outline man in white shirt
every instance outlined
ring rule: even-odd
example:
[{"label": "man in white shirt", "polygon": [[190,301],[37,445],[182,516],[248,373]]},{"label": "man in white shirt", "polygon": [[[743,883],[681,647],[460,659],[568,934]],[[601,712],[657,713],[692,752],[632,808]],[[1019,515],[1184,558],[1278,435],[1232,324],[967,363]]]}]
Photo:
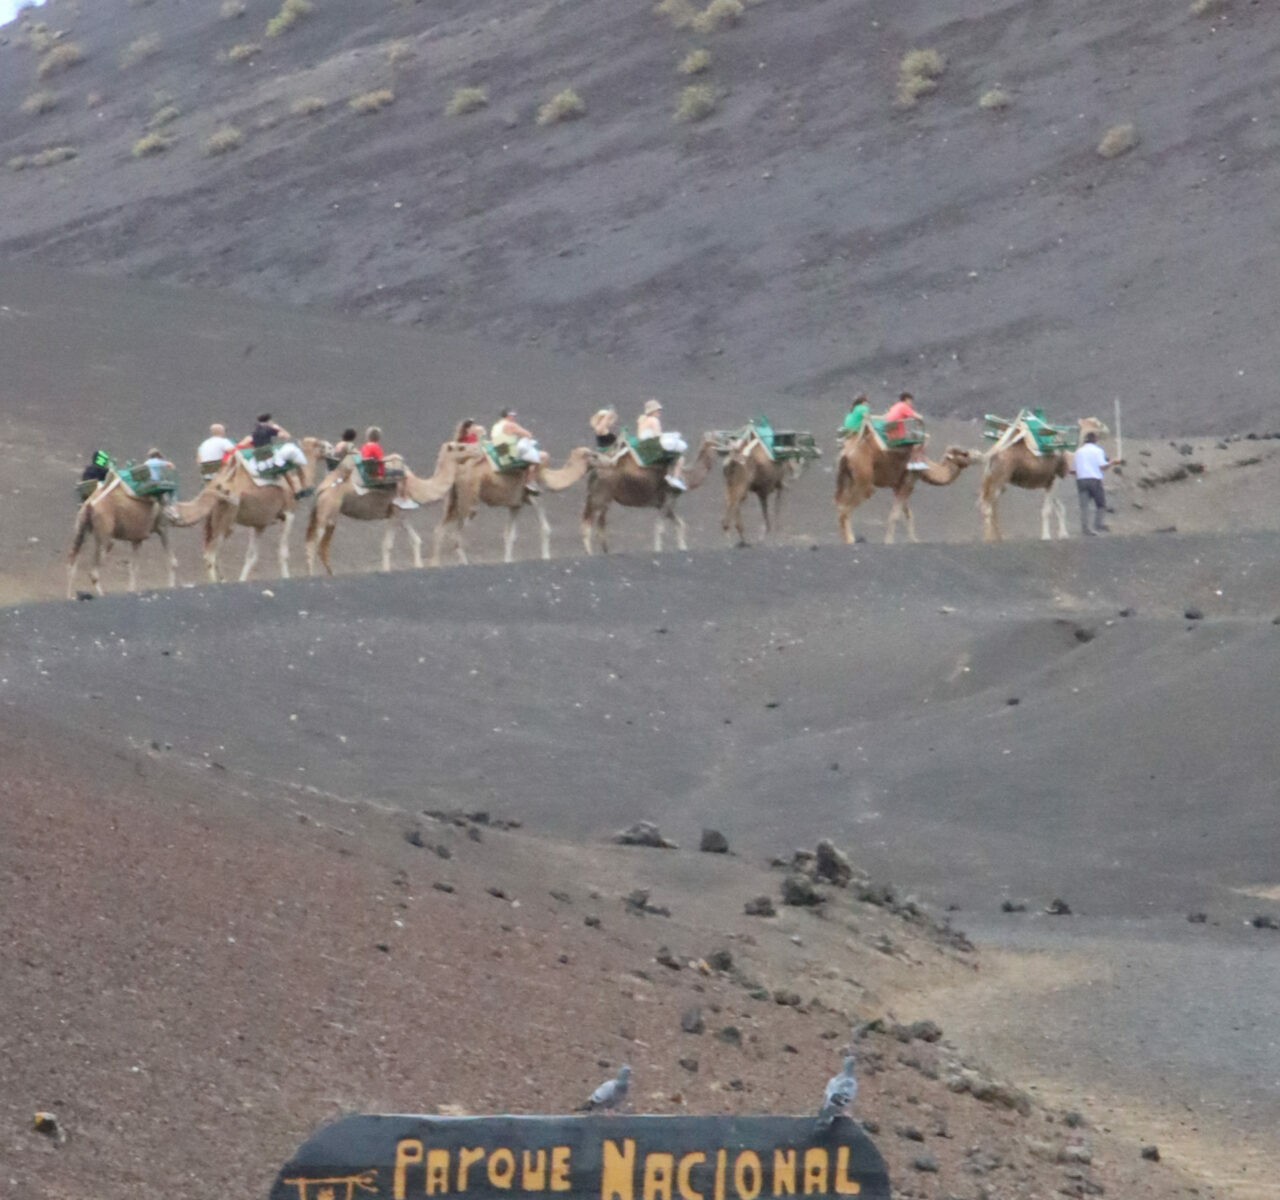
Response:
[{"label": "man in white shirt", "polygon": [[227,453],[234,449],[235,443],[226,436],[225,426],[215,423],[210,426],[210,435],[198,446],[197,457],[202,477],[208,478],[219,470]]},{"label": "man in white shirt", "polygon": [[[1085,434],[1084,442],[1075,453],[1072,470],[1076,477],[1082,524],[1082,531],[1085,536],[1092,536],[1097,532],[1108,532],[1108,527],[1104,524],[1105,500],[1103,475],[1113,464],[1107,460],[1104,450],[1098,443],[1096,433],[1090,432]],[[1089,510],[1091,502],[1097,509],[1095,526],[1091,530],[1089,522]]]}]

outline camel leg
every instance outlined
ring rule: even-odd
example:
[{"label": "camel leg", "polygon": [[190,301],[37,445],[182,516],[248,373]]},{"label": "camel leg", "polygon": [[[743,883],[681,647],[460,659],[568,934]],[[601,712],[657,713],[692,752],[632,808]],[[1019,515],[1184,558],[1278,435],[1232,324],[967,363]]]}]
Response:
[{"label": "camel leg", "polygon": [[333,575],[330,558],[331,543],[336,529],[336,522],[326,526],[318,542],[318,555],[327,575]]},{"label": "camel leg", "polygon": [[514,547],[518,530],[517,523],[519,510],[508,508],[506,512],[506,518],[503,541],[504,545],[504,563],[512,563],[514,555]]},{"label": "camel leg", "polygon": [[1051,490],[1046,490],[1041,507],[1041,540],[1048,540],[1052,539],[1051,522],[1054,504]]},{"label": "camel leg", "polygon": [[456,527],[454,531],[455,549],[455,554],[459,563],[463,565],[469,565],[469,559],[464,544],[465,517],[456,521]]},{"label": "camel leg", "polygon": [[244,561],[239,578],[241,582],[247,581],[258,558],[258,543],[261,531],[256,527],[250,526],[248,530],[248,542]]},{"label": "camel leg", "polygon": [[903,503],[902,508],[905,519],[908,540],[914,544],[919,542],[914,521],[914,514],[911,508],[908,497]]},{"label": "camel leg", "polygon": [[408,521],[404,521],[403,526],[411,544],[414,567],[420,570],[423,566],[422,547],[422,538]]},{"label": "camel leg", "polygon": [[[764,528],[764,534],[767,539],[773,533],[773,527],[770,514],[769,501],[769,495],[763,492],[759,497],[761,511]],[[775,493],[775,498],[774,503],[776,508],[781,493]]]},{"label": "camel leg", "polygon": [[535,498],[531,498],[531,503],[539,523],[541,543],[541,557],[544,561],[551,559],[551,527],[542,502]]},{"label": "camel leg", "polygon": [[675,533],[677,546],[680,551],[687,551],[688,547],[686,533],[686,524],[682,517],[673,510],[670,517],[675,529]]},{"label": "camel leg", "polygon": [[101,581],[101,571],[103,552],[102,543],[95,537],[94,550],[90,568],[90,579],[97,595],[102,597],[105,593]]},{"label": "camel leg", "polygon": [[1061,498],[1055,492],[1051,492],[1053,504],[1056,515],[1059,528],[1059,539],[1066,539],[1070,537],[1066,517],[1066,510],[1065,505]]},{"label": "camel leg", "polygon": [[852,520],[853,505],[846,506],[838,506],[837,511],[839,531],[845,544],[852,544],[856,541]]},{"label": "camel leg", "polygon": [[295,516],[294,511],[284,513],[283,526],[280,536],[278,551],[278,562],[280,577],[284,579],[290,578],[289,557],[289,537]]},{"label": "camel leg", "polygon": [[130,554],[128,568],[128,590],[132,593],[138,592],[138,566],[141,542],[131,542],[130,547]]},{"label": "camel leg", "polygon": [[979,510],[981,515],[983,528],[983,541],[988,542],[1001,541],[997,520],[995,499],[982,495],[979,501]]},{"label": "camel leg", "polygon": [[391,569],[391,554],[395,538],[399,518],[393,518],[388,522],[388,527],[382,541],[382,553],[381,570],[388,573]]},{"label": "camel leg", "polygon": [[653,539],[653,549],[654,553],[661,553],[663,544],[663,522],[666,518],[660,510],[655,519]]},{"label": "camel leg", "polygon": [[590,557],[593,553],[593,545],[592,540],[593,522],[591,516],[585,513],[580,521],[580,534],[584,549],[585,554]]},{"label": "camel leg", "polygon": [[447,532],[445,519],[442,517],[433,531],[432,550],[430,563],[431,567],[439,567],[444,540]]},{"label": "camel leg", "polygon": [[177,585],[177,559],[169,544],[168,533],[163,522],[157,526],[156,531],[167,561],[169,581],[168,586],[174,589]]}]

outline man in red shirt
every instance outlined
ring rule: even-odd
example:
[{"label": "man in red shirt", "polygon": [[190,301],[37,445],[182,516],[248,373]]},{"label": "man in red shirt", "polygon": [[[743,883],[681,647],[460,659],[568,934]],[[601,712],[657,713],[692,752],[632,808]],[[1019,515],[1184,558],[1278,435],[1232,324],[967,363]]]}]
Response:
[{"label": "man in red shirt", "polygon": [[[920,419],[920,415],[914,408],[912,395],[908,392],[903,392],[897,401],[887,411],[884,418],[886,436],[892,440],[902,438],[906,431],[904,422],[908,419]],[[918,443],[912,446],[906,470],[915,471],[923,471],[928,469],[923,443]]]},{"label": "man in red shirt", "polygon": [[[371,426],[366,432],[366,440],[359,450],[360,457],[367,465],[364,469],[366,478],[382,478],[385,474],[385,463],[386,455],[381,442],[382,432],[379,427]],[[409,510],[418,508],[419,504],[408,495],[406,481],[402,478],[395,484],[396,494],[392,502],[397,508]]]}]

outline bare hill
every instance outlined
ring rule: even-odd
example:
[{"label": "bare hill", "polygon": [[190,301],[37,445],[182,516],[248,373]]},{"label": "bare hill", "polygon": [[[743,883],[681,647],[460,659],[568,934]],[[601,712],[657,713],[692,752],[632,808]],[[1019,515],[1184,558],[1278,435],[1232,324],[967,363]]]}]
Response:
[{"label": "bare hill", "polygon": [[[529,343],[742,385],[756,398],[787,391],[816,397],[911,384],[935,411],[970,415],[1031,400],[1078,412],[1124,396],[1134,428],[1168,434],[1251,427],[1270,416],[1279,356],[1268,322],[1280,299],[1274,277],[1253,269],[1280,178],[1280,135],[1270,105],[1280,81],[1280,33],[1262,3],[1167,3],[821,0],[799,6],[765,0],[705,34],[640,2],[352,4],[319,0],[279,37],[266,34],[277,0],[50,3],[8,31],[0,83],[0,156],[26,156],[0,195],[0,254],[366,312],[510,343]],[[936,49],[946,66],[912,107],[897,102],[899,62],[912,48]],[[682,87],[706,83],[715,109],[696,123],[672,120]],[[539,126],[538,107],[566,87],[586,105],[581,118]],[[1138,143],[1115,158],[1096,152],[1109,127],[1133,123]],[[459,87],[487,88],[487,105],[459,116],[444,113]],[[75,43],[85,58],[37,79],[37,63]],[[351,97],[387,90],[395,99],[367,116],[349,107]],[[695,48],[710,52],[708,69],[686,77],[675,68]],[[134,158],[147,126],[166,148]],[[981,108],[978,99],[999,85],[1009,105]]]}]

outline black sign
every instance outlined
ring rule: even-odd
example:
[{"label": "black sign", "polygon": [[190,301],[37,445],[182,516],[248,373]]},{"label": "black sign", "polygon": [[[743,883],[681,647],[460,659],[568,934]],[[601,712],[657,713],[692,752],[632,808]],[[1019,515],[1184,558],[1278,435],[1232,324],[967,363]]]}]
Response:
[{"label": "black sign", "polygon": [[878,1151],[856,1123],[844,1117],[821,1129],[812,1117],[632,1116],[450,1118],[407,1115],[351,1116],[321,1129],[305,1143],[277,1177],[269,1200],[421,1200],[435,1196],[467,1200],[745,1200],[835,1200],[840,1197],[889,1200],[888,1172]]}]

